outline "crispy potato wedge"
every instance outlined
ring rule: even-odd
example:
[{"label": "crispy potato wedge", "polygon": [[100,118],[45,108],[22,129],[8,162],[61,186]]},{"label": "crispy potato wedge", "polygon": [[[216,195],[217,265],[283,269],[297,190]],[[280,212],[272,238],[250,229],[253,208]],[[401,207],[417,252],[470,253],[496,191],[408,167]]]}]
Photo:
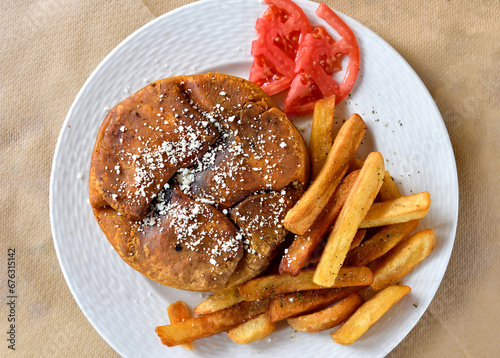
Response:
[{"label": "crispy potato wedge", "polygon": [[339,301],[362,289],[362,287],[348,287],[344,288],[333,288],[322,290],[312,290],[285,294],[271,300],[268,312],[271,322],[276,322],[287,318],[301,315],[315,310],[320,309]]},{"label": "crispy potato wedge", "polygon": [[339,325],[345,321],[355,310],[365,302],[363,298],[358,293],[354,293],[333,306],[327,308],[320,311],[305,315],[287,319],[288,324],[296,331],[302,331],[314,333],[329,329]]},{"label": "crispy potato wedge", "polygon": [[247,344],[259,340],[261,340],[269,336],[276,328],[276,323],[271,322],[268,314],[264,313],[241,324],[227,331],[229,338],[235,342],[241,344]]},{"label": "crispy potato wedge", "polygon": [[[313,280],[314,271],[302,271],[298,276],[293,276],[286,274],[278,274],[265,276],[251,280],[246,283],[239,286],[238,290],[245,301],[253,301],[271,295],[277,295],[285,293],[301,291],[328,288],[315,284]],[[342,287],[365,286],[370,285],[373,280],[372,271],[365,267],[342,267],[332,287]]]},{"label": "crispy potato wedge", "polygon": [[[392,200],[400,197],[401,196],[389,172],[385,170],[384,181],[379,192],[378,197],[379,201],[383,201]],[[351,161],[349,165],[348,173],[357,170],[361,169],[364,163],[364,160],[354,157]]]},{"label": "crispy potato wedge", "polygon": [[[187,319],[191,318],[191,316],[186,305],[183,301],[177,301],[174,303],[170,304],[167,308],[168,315],[170,320],[171,324],[175,323],[182,322]],[[180,345],[187,350],[193,350],[193,342],[188,342]]]},{"label": "crispy potato wedge", "polygon": [[314,283],[324,286],[331,286],[335,283],[337,275],[344,261],[360,223],[361,223],[373,202],[383,182],[384,172],[384,163],[382,155],[378,152],[374,152],[369,154],[354,185],[349,194],[330,234],[313,278]]},{"label": "crispy potato wedge", "polygon": [[354,248],[359,246],[363,240],[366,234],[367,230],[365,229],[358,229],[352,241],[350,246],[350,250],[354,249]]},{"label": "crispy potato wedge", "polygon": [[410,287],[406,286],[394,285],[386,288],[378,293],[359,307],[356,311],[344,324],[331,334],[331,338],[337,343],[346,345],[354,343],[358,339],[397,302],[411,291]]},{"label": "crispy potato wedge", "polygon": [[345,264],[352,266],[364,266],[384,255],[388,252],[400,242],[405,239],[415,230],[419,223],[419,220],[412,220],[404,223],[389,225],[382,228],[373,236],[357,247],[350,250],[346,257]]},{"label": "crispy potato wedge", "polygon": [[366,266],[371,270],[372,270],[372,272],[374,271],[378,263],[378,260],[374,260],[376,261],[373,261]]},{"label": "crispy potato wedge", "polygon": [[362,167],[364,163],[364,160],[361,159],[356,157],[353,157],[350,162],[349,165],[348,173],[349,173],[356,170],[360,170]]},{"label": "crispy potato wedge", "polygon": [[378,264],[374,274],[374,281],[372,287],[376,292],[397,282],[410,271],[433,251],[435,240],[433,230],[426,229],[417,233],[401,243],[389,252],[387,256]]},{"label": "crispy potato wedge", "polygon": [[384,181],[384,182],[379,192],[378,197],[381,201],[386,201],[396,199],[400,197],[401,197],[400,193],[393,180],[389,172],[385,170]]},{"label": "crispy potato wedge", "polygon": [[381,226],[400,223],[423,218],[428,212],[431,202],[429,192],[423,192],[408,196],[404,196],[396,199],[382,202],[374,203],[366,215],[359,228],[368,228]]},{"label": "crispy potato wedge", "polygon": [[334,222],[344,203],[360,171],[355,171],[346,176],[333,195],[330,199],[326,207],[311,227],[304,235],[297,235],[280,262],[279,270],[281,274],[288,273],[294,276],[299,274],[303,267],[305,267],[310,257],[315,249],[319,244]]},{"label": "crispy potato wedge", "polygon": [[314,180],[320,171],[326,161],[329,152],[333,144],[333,126],[335,102],[335,97],[334,95],[317,101],[314,108],[312,124],[309,144],[309,148],[311,156],[311,179]]},{"label": "crispy potato wedge", "polygon": [[330,150],[326,161],[319,174],[293,208],[286,215],[284,221],[285,228],[294,233],[302,235],[310,228],[316,219],[326,206],[346,172],[349,164],[366,132],[366,125],[359,115],[354,114],[344,123],[336,137],[333,145]]},{"label": "crispy potato wedge", "polygon": [[258,300],[260,301],[243,302],[231,307],[211,313],[192,318],[186,319],[184,321],[163,326],[159,326],[154,329],[160,338],[162,343],[170,347],[193,341],[197,339],[210,336],[230,329],[257,316],[266,312],[269,306],[269,300]]},{"label": "crispy potato wedge", "polygon": [[230,307],[239,303],[243,301],[243,299],[239,293],[238,289],[236,288],[227,289],[222,291],[216,292],[196,306],[194,309],[194,313],[197,315],[206,314]]}]

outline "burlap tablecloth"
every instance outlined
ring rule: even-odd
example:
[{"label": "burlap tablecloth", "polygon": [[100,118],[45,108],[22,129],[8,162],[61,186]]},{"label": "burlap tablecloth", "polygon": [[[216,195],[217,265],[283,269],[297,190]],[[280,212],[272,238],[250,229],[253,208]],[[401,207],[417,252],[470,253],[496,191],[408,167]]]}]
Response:
[{"label": "burlap tablecloth", "polygon": [[[0,1],[0,153],[1,163],[0,182],[2,186],[0,212],[0,276],[2,299],[0,314],[0,356],[45,357],[111,357],[117,355],[90,325],[76,304],[62,275],[55,252],[50,229],[48,201],[51,163],[57,137],[68,110],[81,86],[103,58],[128,35],[151,20],[190,1],[186,0],[166,1],[60,1],[54,0],[24,1]],[[391,44],[413,67],[425,83],[441,111],[451,138],[458,167],[460,190],[460,214],[456,242],[448,269],[436,296],[424,316],[403,342],[391,353],[390,357],[491,357],[500,355],[500,306],[498,302],[500,295],[499,167],[500,137],[500,3],[496,0],[485,1],[445,0],[421,2],[415,1],[330,1],[326,4],[364,23]],[[7,333],[9,329],[7,297],[7,256],[9,247],[15,247],[17,264],[16,351],[8,350]]]}]

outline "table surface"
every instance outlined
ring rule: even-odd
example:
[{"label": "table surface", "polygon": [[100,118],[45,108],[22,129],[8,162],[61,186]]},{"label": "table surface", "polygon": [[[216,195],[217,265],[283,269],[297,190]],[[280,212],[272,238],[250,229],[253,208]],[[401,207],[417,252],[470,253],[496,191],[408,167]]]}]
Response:
[{"label": "table surface", "polygon": [[[91,326],[76,304],[63,277],[55,252],[50,229],[48,201],[51,163],[58,134],[71,104],[82,85],[97,65],[114,47],[135,30],[162,14],[192,1],[184,0],[162,1],[157,0],[104,2],[91,0],[71,1],[40,0],[31,2],[1,1],[0,10],[0,126],[1,192],[0,225],[3,229],[0,241],[0,273],[3,297],[7,297],[7,257],[9,248],[16,248],[16,287],[18,298],[16,306],[16,355],[24,357],[94,357],[111,357],[118,356]],[[499,208],[500,178],[500,21],[500,1],[439,0],[426,2],[394,1],[329,1],[325,4],[354,18],[376,32],[396,49],[418,73],[434,98],[443,117],[451,139],[457,162],[460,188],[460,213],[455,247],[444,279],[431,305],[414,329],[389,357],[489,357],[500,352],[500,341],[496,337],[500,329],[500,307],[497,302],[500,292],[500,241]],[[2,303],[0,310],[1,331],[8,332],[9,306]],[[1,357],[8,351],[7,334],[2,334]]]}]

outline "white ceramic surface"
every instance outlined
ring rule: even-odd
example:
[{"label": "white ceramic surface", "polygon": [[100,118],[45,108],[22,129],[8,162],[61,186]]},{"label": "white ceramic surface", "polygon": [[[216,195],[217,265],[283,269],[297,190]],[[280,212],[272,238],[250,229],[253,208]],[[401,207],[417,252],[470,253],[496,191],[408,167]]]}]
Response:
[{"label": "white ceramic surface", "polygon": [[[353,30],[358,39],[362,58],[360,75],[350,97],[336,108],[336,117],[341,120],[356,112],[364,118],[370,130],[360,151],[362,156],[372,150],[380,151],[386,159],[386,165],[404,195],[426,190],[431,193],[432,205],[429,215],[421,221],[420,228],[433,228],[437,239],[435,250],[429,258],[403,280],[413,291],[393,308],[356,343],[347,347],[335,344],[326,332],[316,334],[296,333],[284,323],[269,339],[243,346],[233,343],[225,333],[199,340],[194,352],[163,346],[154,331],[155,326],[168,323],[166,306],[180,298],[193,307],[206,295],[182,291],[161,286],[137,273],[120,259],[98,227],[88,202],[88,171],[91,153],[97,131],[108,109],[149,82],[174,75],[218,71],[247,78],[251,64],[250,47],[255,36],[254,27],[256,18],[262,15],[266,5],[257,0],[204,0],[172,11],[154,20],[131,35],[109,54],[87,80],[74,102],[63,125],[56,148],[51,176],[50,199],[51,222],[55,246],[64,276],[78,304],[90,322],[106,341],[121,355],[127,357],[167,357],[215,356],[248,357],[257,354],[261,357],[381,357],[391,351],[411,330],[429,305],[444,275],[453,246],[458,212],[458,182],[453,152],[445,126],[436,105],[420,79],[400,55],[376,34],[349,17],[339,14]],[[315,16],[316,2],[298,1],[313,25],[324,22]],[[309,117],[295,122],[308,134]]]}]

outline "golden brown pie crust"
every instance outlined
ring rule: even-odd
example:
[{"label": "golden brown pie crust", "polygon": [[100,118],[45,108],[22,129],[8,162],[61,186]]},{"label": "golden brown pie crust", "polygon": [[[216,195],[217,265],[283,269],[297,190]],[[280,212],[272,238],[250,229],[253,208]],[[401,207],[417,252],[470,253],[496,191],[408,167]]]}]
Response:
[{"label": "golden brown pie crust", "polygon": [[285,214],[294,205],[307,183],[309,174],[309,156],[304,140],[290,120],[258,86],[244,79],[217,73],[173,77],[154,82],[124,100],[109,111],[99,130],[92,156],[89,180],[89,199],[97,220],[105,235],[124,261],[149,278],[167,286],[196,291],[215,291],[235,286],[261,273],[267,266],[287,234],[281,224]]}]

